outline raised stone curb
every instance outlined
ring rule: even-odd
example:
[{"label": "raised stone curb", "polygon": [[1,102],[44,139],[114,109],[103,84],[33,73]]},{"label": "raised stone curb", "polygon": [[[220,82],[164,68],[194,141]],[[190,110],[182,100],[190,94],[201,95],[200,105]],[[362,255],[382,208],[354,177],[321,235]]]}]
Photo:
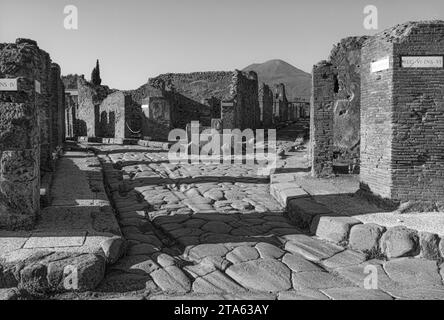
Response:
[{"label": "raised stone curb", "polygon": [[298,227],[308,231],[320,238],[364,253],[370,258],[384,256],[389,259],[418,256],[430,260],[439,260],[444,258],[444,241],[436,234],[409,229],[403,226],[397,226],[389,228],[372,223],[364,223],[352,217],[335,213],[324,205],[319,203],[293,181],[294,175],[286,177],[286,174],[275,174],[270,185],[270,194],[286,208],[288,218]]},{"label": "raised stone curb", "polygon": [[275,183],[270,185],[270,193],[282,206],[286,207],[290,200],[294,199],[299,198],[309,197],[309,195],[306,191],[299,187],[295,186],[295,183]]}]

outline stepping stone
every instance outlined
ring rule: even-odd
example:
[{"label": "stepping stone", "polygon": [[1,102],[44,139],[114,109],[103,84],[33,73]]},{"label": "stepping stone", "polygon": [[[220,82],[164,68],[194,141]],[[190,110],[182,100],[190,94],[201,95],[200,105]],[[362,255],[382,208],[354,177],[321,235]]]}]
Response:
[{"label": "stepping stone", "polygon": [[243,211],[244,210],[248,210],[253,208],[250,203],[243,201],[236,200],[231,203],[231,207],[235,209]]},{"label": "stepping stone", "polygon": [[288,251],[299,254],[303,256],[307,259],[311,261],[318,261],[326,259],[344,250],[342,247],[329,243],[304,235],[290,235],[282,237],[286,240],[289,240],[285,244],[285,249]]},{"label": "stepping stone", "polygon": [[370,223],[368,224],[359,224],[352,227],[350,232],[349,241],[349,246],[353,249],[358,250],[364,252],[373,252],[375,253],[379,251],[379,241],[382,235],[386,231],[385,227],[376,224]]},{"label": "stepping stone", "polygon": [[150,275],[156,284],[164,291],[175,293],[185,293],[191,290],[191,284],[190,280],[178,267],[174,266],[170,266],[163,269],[158,269],[152,272]]},{"label": "stepping stone", "polygon": [[305,272],[293,273],[292,277],[292,281],[294,289],[296,290],[308,288],[313,289],[319,289],[349,287],[353,285],[351,282],[331,273],[319,271],[313,272]]},{"label": "stepping stone", "polygon": [[366,258],[365,254],[352,250],[348,249],[347,250],[340,252],[333,256],[327,259],[322,261],[322,264],[331,269],[335,269],[341,267],[349,266],[353,265],[357,265],[365,261],[367,259]]},{"label": "stepping stone", "polygon": [[293,272],[299,272],[318,271],[324,271],[320,267],[309,261],[305,259],[301,256],[301,255],[288,253],[283,256],[282,262],[288,266]]},{"label": "stepping stone", "polygon": [[227,254],[226,258],[231,262],[234,264],[238,263],[245,262],[252,260],[255,260],[259,258],[259,254],[257,250],[253,247],[249,246],[240,246],[238,247],[237,247]]},{"label": "stepping stone", "polygon": [[422,258],[430,260],[439,260],[440,258],[439,245],[440,239],[438,235],[433,233],[425,232],[419,232],[419,238],[420,254]]},{"label": "stepping stone", "polygon": [[245,291],[245,289],[240,286],[220,271],[217,270],[198,278],[194,282],[192,288],[194,292],[199,293],[230,293],[234,292]]},{"label": "stepping stone", "polygon": [[269,243],[263,242],[259,242],[261,243],[256,244],[255,248],[257,249],[261,257],[261,258],[278,259],[282,257],[284,254],[286,252],[276,246]]},{"label": "stepping stone", "polygon": [[258,259],[258,260],[240,263],[229,267],[226,271],[227,275],[229,276],[246,288],[252,290],[274,292],[287,290],[291,288],[291,270],[278,260],[266,259]]},{"label": "stepping stone", "polygon": [[301,289],[303,290],[293,291],[295,290],[279,292],[277,299],[280,300],[329,300],[328,297],[321,292],[317,290],[309,289]]},{"label": "stepping stone", "polygon": [[380,290],[374,289],[366,289],[354,287],[349,287],[347,288],[337,288],[321,289],[322,292],[329,297],[334,300],[393,300],[393,297],[386,293]]},{"label": "stepping stone", "polygon": [[381,250],[389,259],[401,257],[406,256],[413,256],[417,254],[419,250],[419,240],[416,231],[407,228],[402,226],[397,226],[388,229],[381,238],[380,243]]}]

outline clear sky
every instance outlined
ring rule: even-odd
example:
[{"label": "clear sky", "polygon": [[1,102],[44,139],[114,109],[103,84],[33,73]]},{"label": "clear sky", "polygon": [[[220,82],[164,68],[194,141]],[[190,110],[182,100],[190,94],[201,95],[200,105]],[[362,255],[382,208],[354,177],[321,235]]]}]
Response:
[{"label": "clear sky", "polygon": [[[84,0],[0,0],[0,42],[13,42],[18,37],[32,38],[38,42],[40,47],[50,53],[53,60],[61,65],[63,74],[74,73],[85,74],[88,80],[96,59],[100,59],[103,84],[120,89],[134,89],[146,82],[148,78],[162,73],[242,69],[251,63],[262,62],[272,59],[282,59],[309,73],[314,63],[327,58],[333,44],[344,37],[352,35],[374,34],[363,27],[364,15],[363,10],[366,5],[374,5],[378,8],[379,20],[379,31],[387,27],[410,20],[444,19],[444,0],[310,0],[306,1],[286,0]],[[63,26],[65,5],[73,4],[78,8],[79,30],[66,30]]]}]

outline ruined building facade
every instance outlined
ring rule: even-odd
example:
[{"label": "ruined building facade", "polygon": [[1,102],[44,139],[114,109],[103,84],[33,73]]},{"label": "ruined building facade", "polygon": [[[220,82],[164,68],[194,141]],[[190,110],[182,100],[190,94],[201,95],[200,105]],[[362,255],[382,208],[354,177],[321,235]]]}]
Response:
[{"label": "ruined building facade", "polygon": [[55,157],[64,140],[64,86],[60,78],[60,69],[58,65],[52,62],[49,54],[39,48],[36,42],[28,39],[17,39],[16,43],[0,44],[0,78],[2,82],[9,81],[17,83],[9,88],[2,88],[0,92],[0,227],[9,229],[31,227],[37,216],[39,209],[40,185],[40,177],[44,172],[53,170]]},{"label": "ruined building facade", "polygon": [[311,108],[311,155],[313,176],[324,176],[333,173],[333,163],[338,157],[353,162],[360,162],[360,179],[362,192],[400,203],[405,202],[416,204],[415,208],[426,210],[442,209],[444,196],[444,114],[444,21],[424,21],[398,25],[372,37],[346,38],[333,50],[329,61],[320,62],[313,70],[313,94]]}]

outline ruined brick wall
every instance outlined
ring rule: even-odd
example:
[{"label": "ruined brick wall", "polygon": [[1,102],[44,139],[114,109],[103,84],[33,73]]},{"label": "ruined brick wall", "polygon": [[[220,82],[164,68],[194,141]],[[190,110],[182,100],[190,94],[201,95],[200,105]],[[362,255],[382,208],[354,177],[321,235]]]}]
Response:
[{"label": "ruined brick wall", "polygon": [[233,114],[227,110],[222,109],[222,123],[228,123],[228,120],[224,120],[224,114],[229,115],[232,119],[232,124],[229,126],[243,130],[247,128],[254,129],[258,128],[260,125],[260,112],[257,74],[255,72],[251,71],[247,73],[237,70],[235,70],[232,75],[232,81],[230,87],[230,93],[224,99],[225,102],[232,102],[234,107]]},{"label": "ruined brick wall", "polygon": [[78,106],[75,123],[78,131],[78,136],[96,137],[100,136],[100,105],[105,98],[113,91],[106,86],[96,86],[84,79],[84,77],[79,77],[77,82],[78,98]]},{"label": "ruined brick wall", "polygon": [[[395,26],[367,42],[363,50],[363,77],[368,88],[362,93],[362,103],[367,107],[363,111],[362,122],[368,121],[362,131],[366,137],[363,141],[361,154],[365,159],[361,181],[364,189],[369,189],[375,194],[401,202],[416,202],[426,210],[440,209],[444,207],[444,72],[443,66],[431,68],[407,68],[401,64],[402,56],[444,56],[444,21],[431,21],[429,22],[413,22]],[[387,56],[391,59],[389,69],[378,72],[370,72],[371,62]],[[372,116],[377,117],[374,121],[368,120]],[[379,141],[379,149],[375,147]]]},{"label": "ruined brick wall", "polygon": [[[342,39],[339,43],[334,46],[330,54],[328,62],[331,66],[331,71],[334,75],[331,79],[332,83],[326,84],[324,79],[319,80],[330,87],[333,86],[333,93],[330,97],[333,106],[331,115],[333,123],[331,144],[332,144],[334,161],[340,163],[359,163],[360,153],[360,115],[361,79],[360,75],[361,65],[361,48],[363,44],[368,38],[366,35],[362,37],[350,37]],[[322,126],[322,123],[313,123],[314,126]],[[314,83],[317,87],[321,84]],[[314,78],[314,82],[319,81]]]},{"label": "ruined brick wall", "polygon": [[333,168],[333,123],[334,91],[334,67],[330,62],[323,61],[314,66],[312,74],[313,78],[310,125],[310,146],[311,168],[313,176],[320,177],[332,174]]},{"label": "ruined brick wall", "polygon": [[134,103],[133,102],[130,95],[120,91],[117,91],[110,94],[103,100],[99,106],[99,111],[98,129],[96,133],[96,137],[116,138],[120,139],[133,138],[140,138],[142,135],[142,112],[140,106]]},{"label": "ruined brick wall", "polygon": [[341,162],[359,162],[360,152],[359,148],[360,144],[360,113],[361,81],[360,75],[361,67],[361,50],[362,44],[369,38],[365,36],[363,37],[349,37],[341,40],[332,50],[329,60],[335,67],[335,76],[334,80],[335,86],[334,106],[333,110],[334,116],[333,135],[333,139],[335,158]]},{"label": "ruined brick wall", "polygon": [[65,126],[64,122],[65,108],[64,85],[61,79],[61,71],[59,65],[53,63],[51,64],[50,85],[50,93],[51,115],[52,139],[53,149],[57,147],[62,147],[65,135]]},{"label": "ruined brick wall", "polygon": [[375,193],[386,198],[390,198],[391,194],[392,178],[389,172],[391,168],[391,155],[392,126],[391,115],[392,107],[393,73],[392,69],[385,70],[381,72],[371,73],[371,63],[393,54],[393,45],[379,41],[378,38],[370,38],[363,46],[361,56],[362,65],[361,82],[361,139],[360,162],[360,177],[363,187],[371,189]]},{"label": "ruined brick wall", "polygon": [[269,128],[272,126],[273,120],[273,93],[269,86],[262,82],[259,88],[259,104],[261,116],[260,118],[262,125],[263,128]]},{"label": "ruined brick wall", "polygon": [[285,89],[285,85],[281,83],[282,84],[279,84],[275,85],[275,103],[279,121],[285,121],[289,120],[288,109],[288,101],[286,95]]},{"label": "ruined brick wall", "polygon": [[142,128],[143,136],[149,139],[154,140],[166,141],[169,133],[172,128],[173,130],[171,119],[171,112],[170,105],[167,99],[160,93],[160,95],[147,98],[143,101],[142,107],[142,111],[144,114],[144,116]]}]

